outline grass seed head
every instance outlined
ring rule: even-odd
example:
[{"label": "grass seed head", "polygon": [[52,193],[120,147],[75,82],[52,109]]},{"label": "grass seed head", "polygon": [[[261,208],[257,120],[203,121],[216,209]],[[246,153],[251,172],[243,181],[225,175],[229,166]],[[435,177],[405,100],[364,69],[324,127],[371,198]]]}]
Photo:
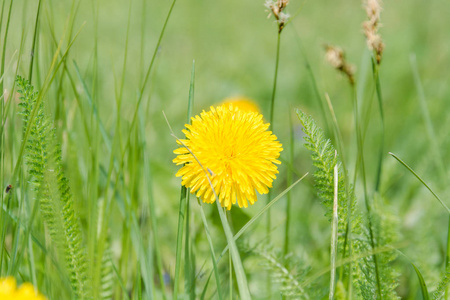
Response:
[{"label": "grass seed head", "polygon": [[325,56],[326,61],[334,68],[343,73],[347,76],[349,80],[352,85],[354,84],[354,67],[346,61],[344,51],[339,47],[328,45],[326,45],[325,48],[326,51]]},{"label": "grass seed head", "polygon": [[289,2],[289,0],[276,0],[278,1],[267,0],[265,3],[265,7],[268,9],[269,13],[268,17],[269,19],[272,14],[274,16],[278,24],[279,32],[280,34],[289,19],[290,15],[282,11],[285,9]]},{"label": "grass seed head", "polygon": [[385,47],[381,37],[378,33],[378,30],[380,26],[380,14],[382,9],[380,0],[366,0],[364,7],[366,11],[367,16],[367,20],[363,22],[362,26],[364,34],[366,37],[366,41],[369,49],[374,52],[376,59],[377,64],[380,64],[383,52]]}]

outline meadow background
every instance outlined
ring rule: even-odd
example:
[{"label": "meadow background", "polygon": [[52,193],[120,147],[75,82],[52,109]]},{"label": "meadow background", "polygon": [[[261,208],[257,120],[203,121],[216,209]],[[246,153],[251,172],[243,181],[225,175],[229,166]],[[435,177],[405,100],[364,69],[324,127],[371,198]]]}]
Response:
[{"label": "meadow background", "polygon": [[[18,74],[28,79],[35,37],[32,83],[37,90],[44,90],[45,111],[56,127],[56,138],[62,148],[63,167],[69,181],[87,252],[88,274],[93,260],[103,260],[101,282],[96,282],[97,297],[120,299],[160,299],[173,297],[180,198],[180,179],[174,176],[178,168],[172,162],[176,145],[164,118],[163,111],[177,136],[182,137],[181,131],[186,122],[192,66],[195,59],[195,86],[193,116],[228,97],[243,96],[255,100],[268,121],[275,65],[277,23],[269,17],[262,1],[176,1],[152,65],[152,58],[172,1],[128,1],[14,1],[2,0],[1,30],[3,105],[2,116],[1,181],[3,189],[11,183],[13,190],[2,194],[2,260],[1,276],[13,275],[20,282],[31,282],[50,299],[69,299],[74,297],[67,274],[62,270],[41,213],[31,213],[37,204],[25,163],[19,162],[23,128],[15,79]],[[383,3],[380,33],[386,45],[380,71],[385,119],[385,147],[380,192],[386,212],[394,221],[397,238],[393,247],[401,250],[410,260],[400,256],[388,266],[399,274],[397,292],[402,299],[423,299],[419,282],[410,261],[419,269],[431,293],[435,290],[445,271],[448,228],[448,214],[423,184],[387,153],[394,152],[412,167],[447,204],[448,197],[450,125],[449,104],[450,2],[442,0],[387,1]],[[314,188],[313,167],[309,153],[304,147],[300,123],[295,114],[296,107],[311,115],[334,143],[331,116],[326,106],[325,93],[330,97],[343,138],[344,156],[353,177],[357,149],[350,89],[346,79],[326,63],[324,45],[338,45],[345,50],[347,60],[357,68],[355,76],[361,119],[364,124],[364,149],[368,190],[373,193],[381,131],[372,73],[371,58],[361,26],[366,17],[361,1],[324,1],[291,1],[287,8],[292,20],[282,32],[273,128],[285,149],[272,197],[287,189],[290,171],[295,181],[309,171],[308,176],[291,190],[289,249],[297,270],[307,269],[321,298],[327,298],[329,285],[330,224]],[[286,200],[284,196],[271,208],[270,239],[266,232],[267,220],[264,215],[245,232],[238,243],[253,299],[280,299],[280,283],[274,282],[268,291],[270,268],[262,255],[255,254],[254,249],[267,254],[283,251],[286,218]],[[204,291],[212,267],[211,258],[199,207],[195,198],[190,198],[188,246],[183,252],[177,297],[217,299],[214,277]],[[215,205],[203,205],[217,256],[227,244]],[[267,204],[263,195],[256,204],[246,209],[232,207],[230,223],[235,233]],[[226,255],[218,265],[224,296],[238,298],[237,285],[229,274],[231,263]],[[360,179],[355,186],[359,210],[365,215]],[[294,159],[291,165],[289,155],[291,125],[295,134],[293,147]],[[107,251],[98,259],[99,244]],[[35,28],[38,5],[40,6],[36,35]],[[326,115],[321,112],[320,103],[325,106]],[[98,232],[105,234],[99,241]]]}]

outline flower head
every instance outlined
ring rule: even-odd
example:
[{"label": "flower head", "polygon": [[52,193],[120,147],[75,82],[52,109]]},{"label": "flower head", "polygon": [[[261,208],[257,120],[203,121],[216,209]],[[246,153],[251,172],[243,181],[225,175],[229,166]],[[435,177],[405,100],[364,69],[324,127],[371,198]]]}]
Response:
[{"label": "flower head", "polygon": [[[215,203],[215,196],[208,180],[208,175],[215,192],[222,206],[231,209],[231,205],[237,202],[240,207],[247,207],[249,201],[251,205],[257,201],[257,193],[266,194],[278,172],[276,164],[281,164],[277,159],[282,151],[282,145],[271,131],[267,131],[269,124],[263,123],[263,116],[256,112],[248,112],[241,110],[232,104],[224,104],[203,113],[192,118],[192,125],[187,125],[183,132],[187,138],[178,143],[184,145],[173,152],[178,155],[173,161],[178,165],[185,165],[177,172],[176,177],[182,177],[182,185],[190,189],[192,193],[207,203]],[[209,175],[204,171],[208,170]]]},{"label": "flower head", "polygon": [[26,283],[22,284],[18,289],[16,285],[16,280],[12,277],[7,277],[5,278],[0,278],[0,299],[5,300],[46,300],[46,298],[39,293],[30,283]]}]

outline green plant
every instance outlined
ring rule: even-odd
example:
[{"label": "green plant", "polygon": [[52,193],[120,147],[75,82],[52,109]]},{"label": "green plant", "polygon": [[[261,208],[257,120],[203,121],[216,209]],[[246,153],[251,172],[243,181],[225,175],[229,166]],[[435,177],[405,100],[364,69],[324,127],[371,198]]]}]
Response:
[{"label": "green plant", "polygon": [[[56,141],[55,130],[49,118],[44,113],[44,101],[37,105],[38,94],[26,79],[18,76],[16,80],[19,90],[21,102],[19,105],[22,109],[21,113],[24,124],[24,134],[27,127],[32,126],[26,142],[26,162],[35,194],[35,198],[39,201],[40,209],[53,242],[56,246],[58,254],[68,272],[74,297],[81,299],[89,299],[91,294],[90,282],[88,277],[86,255],[78,216],[74,207],[74,200],[70,189],[68,180],[65,175],[63,168],[61,148]],[[33,110],[37,112],[34,118],[31,118]]]}]

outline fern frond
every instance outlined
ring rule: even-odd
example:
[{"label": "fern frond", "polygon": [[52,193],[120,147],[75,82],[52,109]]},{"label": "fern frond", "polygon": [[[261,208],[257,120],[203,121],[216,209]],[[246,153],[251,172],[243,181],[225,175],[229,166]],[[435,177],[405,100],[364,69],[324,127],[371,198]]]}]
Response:
[{"label": "fern frond", "polygon": [[113,294],[114,280],[114,276],[113,267],[111,259],[111,250],[108,248],[104,253],[101,264],[102,268],[101,269],[101,290],[99,294],[100,295],[102,299],[111,299]]},{"label": "fern frond", "polygon": [[[281,294],[289,299],[318,299],[318,290],[303,287],[301,283],[302,283],[309,271],[309,269],[301,261],[292,255],[284,256],[270,249],[262,249],[254,248],[248,252],[258,256],[261,260],[261,265],[270,272],[273,282],[280,284],[280,290]],[[300,266],[305,266],[302,270]]]},{"label": "fern frond", "polygon": [[[372,213],[372,217],[374,228],[374,233],[378,247],[382,247],[387,245],[391,245],[397,242],[399,239],[398,227],[399,221],[398,217],[391,211],[385,208],[382,197],[375,197]],[[399,275],[395,268],[392,266],[392,262],[397,258],[397,252],[393,251],[386,252],[383,252],[377,255],[379,261],[381,293],[384,299],[400,299],[395,290],[398,285]]]},{"label": "fern frond", "polygon": [[[303,131],[305,134],[305,147],[313,153],[311,155],[314,165],[317,169],[314,174],[315,182],[315,187],[325,209],[325,215],[331,220],[333,208],[334,186],[334,168],[337,164],[339,177],[338,182],[338,240],[339,250],[342,251],[348,229],[347,227],[349,214],[350,213],[352,218],[352,234],[359,234],[359,227],[360,221],[354,216],[355,206],[355,197],[353,187],[345,183],[345,177],[342,169],[342,165],[339,160],[339,156],[328,138],[326,139],[322,130],[315,123],[311,116],[308,116],[298,109],[297,114],[303,127]],[[350,212],[348,210],[348,203],[350,203]]]},{"label": "fern frond", "polygon": [[433,294],[433,299],[438,300],[442,298],[444,294],[446,287],[449,285],[450,281],[450,269],[449,267],[443,275],[442,278]]},{"label": "fern frond", "polygon": [[[313,163],[317,169],[314,174],[317,192],[326,211],[325,215],[331,220],[334,192],[333,169],[337,164],[339,169],[338,188],[338,249],[342,252],[346,241],[354,254],[366,253],[372,251],[369,232],[362,222],[361,216],[356,209],[356,198],[353,186],[349,184],[348,179],[344,173],[336,151],[329,139],[325,138],[323,131],[319,128],[311,117],[306,115],[302,111],[296,110],[305,134],[305,147],[311,151]],[[364,299],[371,299],[377,294],[377,279],[375,273],[374,256],[367,256],[358,260],[351,268],[353,281],[359,288],[357,292],[358,296]],[[391,263],[396,257],[394,251],[377,255],[380,264],[381,280],[380,284],[382,297],[388,299],[398,299],[395,289],[398,284],[398,276],[392,268]],[[389,245],[395,240],[394,228],[396,228],[394,216],[388,217],[388,213],[375,210],[372,217],[376,228],[375,234],[378,245]],[[339,293],[343,294],[345,290],[341,284]],[[351,226],[347,225],[350,218]],[[344,272],[349,273],[348,267]]]},{"label": "fern frond", "polygon": [[[33,188],[40,205],[40,210],[43,215],[52,240],[61,256],[64,257],[64,263],[68,271],[72,288],[75,298],[80,299],[89,299],[91,294],[90,283],[87,276],[86,256],[78,217],[74,209],[74,204],[68,181],[63,171],[61,148],[56,142],[56,134],[50,119],[45,116],[43,102],[38,106],[36,116],[33,120],[30,133],[26,142],[26,162],[29,173],[32,177]],[[29,125],[30,116],[37,102],[37,93],[28,81],[19,76],[16,80],[21,98],[20,106],[25,128]]]}]

